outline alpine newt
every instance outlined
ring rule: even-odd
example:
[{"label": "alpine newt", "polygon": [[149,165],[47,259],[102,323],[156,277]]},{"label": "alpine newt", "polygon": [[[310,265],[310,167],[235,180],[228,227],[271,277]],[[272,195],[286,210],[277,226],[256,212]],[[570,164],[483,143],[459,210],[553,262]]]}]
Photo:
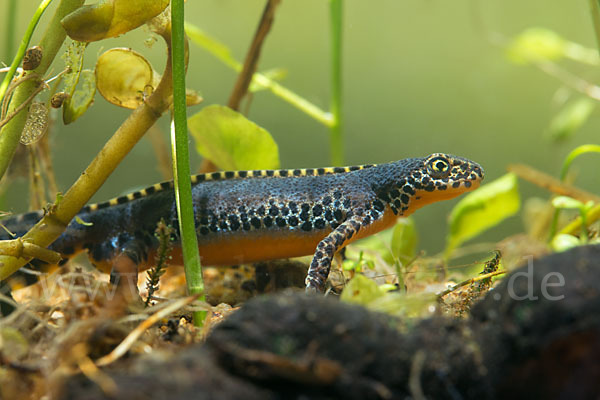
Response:
[{"label": "alpine newt", "polygon": [[[230,265],[314,254],[305,282],[308,291],[323,291],[334,255],[350,242],[373,234],[394,225],[397,218],[407,216],[426,204],[452,198],[478,187],[484,175],[483,169],[476,163],[460,157],[438,153],[422,158],[411,158],[385,164],[311,169],[230,171],[196,175],[192,177],[192,192],[199,249],[203,265]],[[172,182],[163,182],[139,191],[104,202],[85,206],[77,216],[84,224],[73,220],[62,235],[49,247],[63,256],[62,265],[78,252],[86,250],[92,263],[102,271],[110,272],[116,255],[125,254],[142,269],[153,261],[158,242],[153,233],[161,218],[177,229],[178,223]],[[43,212],[37,211],[18,215],[2,221],[6,228],[18,236],[22,235],[43,216]],[[177,248],[178,234],[175,230],[173,263],[181,263],[181,255]],[[38,259],[30,264],[37,269],[46,267]],[[3,234],[0,239],[9,239],[8,234]]]}]

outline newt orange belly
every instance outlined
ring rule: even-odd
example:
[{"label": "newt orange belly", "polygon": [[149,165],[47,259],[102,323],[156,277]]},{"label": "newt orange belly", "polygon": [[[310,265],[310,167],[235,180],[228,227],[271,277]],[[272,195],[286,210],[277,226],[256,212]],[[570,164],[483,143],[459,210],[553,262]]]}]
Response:
[{"label": "newt orange belly", "polygon": [[[429,203],[452,198],[478,187],[483,177],[483,169],[476,163],[460,157],[437,153],[423,158],[410,158],[386,164],[345,167],[287,170],[231,171],[192,176],[192,190],[196,229],[202,263],[206,265],[229,265],[314,254],[306,280],[307,290],[323,291],[334,254],[350,242],[373,234],[393,225],[398,217],[409,215],[417,209]],[[65,232],[49,247],[61,254],[66,260],[79,251],[86,250],[92,262],[102,270],[109,270],[116,255],[125,254],[141,267],[153,262],[153,254],[159,244],[153,232],[161,218],[176,229],[178,225],[172,182],[165,182],[106,202],[85,206],[77,217],[91,225],[71,222]],[[4,225],[19,237],[41,218],[41,211],[17,216],[3,221]],[[176,246],[179,236],[177,230],[173,238]]]}]

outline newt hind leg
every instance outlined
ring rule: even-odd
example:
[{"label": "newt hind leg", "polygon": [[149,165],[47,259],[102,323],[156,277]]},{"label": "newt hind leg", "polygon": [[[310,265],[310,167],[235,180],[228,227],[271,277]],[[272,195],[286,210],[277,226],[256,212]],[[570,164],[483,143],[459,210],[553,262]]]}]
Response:
[{"label": "newt hind leg", "polygon": [[307,292],[317,292],[322,293],[329,274],[333,258],[336,252],[340,250],[350,241],[357,236],[361,226],[362,217],[358,215],[354,215],[341,224],[320,242],[317,247],[311,263],[308,272],[305,282]]},{"label": "newt hind leg", "polygon": [[110,282],[115,286],[117,293],[129,299],[133,299],[138,297],[137,283],[138,279],[138,267],[147,263],[149,253],[155,242],[140,235],[121,234],[108,240],[93,245],[89,248],[88,253],[90,260],[95,267],[104,272],[110,273]]}]

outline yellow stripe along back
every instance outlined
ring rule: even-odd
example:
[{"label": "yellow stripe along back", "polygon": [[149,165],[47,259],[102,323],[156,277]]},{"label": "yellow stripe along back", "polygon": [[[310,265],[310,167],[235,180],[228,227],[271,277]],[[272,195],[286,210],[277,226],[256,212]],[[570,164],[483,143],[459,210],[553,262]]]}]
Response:
[{"label": "yellow stripe along back", "polygon": [[[377,164],[365,164],[365,165],[338,167],[316,168],[294,169],[262,170],[220,171],[204,174],[192,175],[191,180],[192,184],[209,181],[254,178],[268,178],[273,177],[277,178],[292,177],[315,176],[346,173],[373,167]],[[158,183],[144,189],[111,199],[107,201],[88,205],[83,208],[83,212],[92,212],[101,209],[126,203],[152,194],[160,191],[173,189],[173,181],[165,181],[167,182]]]}]

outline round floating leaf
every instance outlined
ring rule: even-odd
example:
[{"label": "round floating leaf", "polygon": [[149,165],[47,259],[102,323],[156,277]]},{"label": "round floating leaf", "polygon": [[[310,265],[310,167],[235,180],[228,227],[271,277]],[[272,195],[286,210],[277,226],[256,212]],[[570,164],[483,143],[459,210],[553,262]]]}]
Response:
[{"label": "round floating leaf", "polygon": [[92,5],[84,5],[65,17],[61,22],[67,33],[71,38],[78,41],[89,42],[118,36],[138,27],[159,14],[168,6],[170,0],[105,0]]},{"label": "round floating leaf", "polygon": [[64,102],[63,107],[63,122],[66,124],[70,124],[83,115],[92,104],[96,90],[94,71],[86,70],[81,71],[78,85],[72,96],[68,97]]},{"label": "round floating leaf", "polygon": [[505,175],[467,195],[453,208],[450,217],[450,231],[447,242],[446,251],[446,256],[455,248],[465,241],[496,225],[505,219],[517,213],[520,207],[520,198],[518,190],[518,183],[516,175],[511,173]]},{"label": "round floating leaf", "polygon": [[95,72],[97,89],[104,98],[111,103],[124,108],[135,109],[143,102],[144,94],[150,88],[154,87],[155,83],[155,75],[149,62],[140,54],[130,49],[124,48],[115,48],[107,51],[100,56],[96,64]]},{"label": "round floating leaf", "polygon": [[197,151],[204,157],[210,160],[221,169],[226,170],[272,169],[279,168],[278,146],[267,131],[246,118],[241,114],[227,107],[218,105],[212,105],[205,108],[188,119],[188,124],[191,134],[195,138]]}]

